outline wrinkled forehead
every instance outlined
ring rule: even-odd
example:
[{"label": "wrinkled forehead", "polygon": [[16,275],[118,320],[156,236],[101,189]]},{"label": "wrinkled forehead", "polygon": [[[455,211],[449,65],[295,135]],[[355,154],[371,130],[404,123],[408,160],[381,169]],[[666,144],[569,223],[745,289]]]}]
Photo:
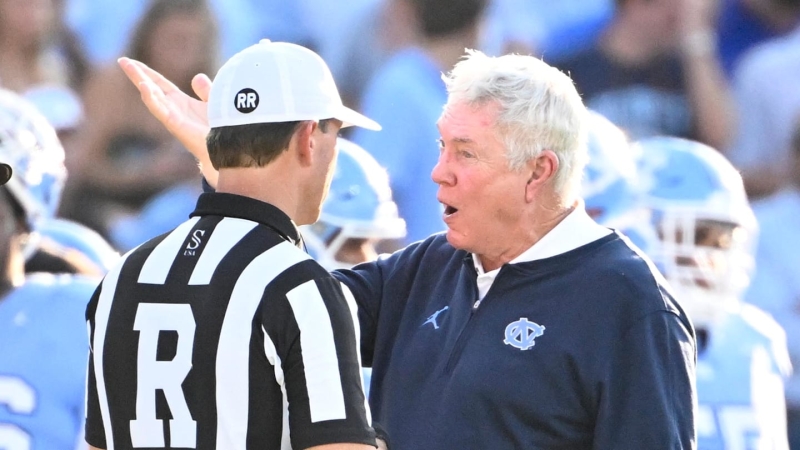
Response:
[{"label": "wrinkled forehead", "polygon": [[475,103],[463,101],[449,101],[444,106],[436,125],[442,135],[449,134],[453,134],[458,137],[469,137],[470,134],[494,130],[497,124],[500,112],[500,105],[496,102],[481,102]]}]

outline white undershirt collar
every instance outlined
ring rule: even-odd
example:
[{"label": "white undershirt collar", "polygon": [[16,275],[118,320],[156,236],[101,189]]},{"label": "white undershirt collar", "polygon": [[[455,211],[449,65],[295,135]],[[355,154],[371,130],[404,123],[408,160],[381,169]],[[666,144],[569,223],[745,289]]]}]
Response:
[{"label": "white undershirt collar", "polygon": [[[509,262],[511,264],[526,262],[548,258],[565,253],[609,235],[613,231],[598,224],[586,213],[583,200],[576,202],[574,209],[562,221],[524,252]],[[499,273],[499,268],[485,273],[478,255],[473,254],[473,263],[478,274],[477,281],[479,296],[478,303],[484,298]]]}]

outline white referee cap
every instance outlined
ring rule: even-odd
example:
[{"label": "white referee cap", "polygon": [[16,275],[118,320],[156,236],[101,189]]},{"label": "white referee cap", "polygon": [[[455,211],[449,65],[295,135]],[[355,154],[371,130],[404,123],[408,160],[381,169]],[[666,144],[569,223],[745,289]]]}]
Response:
[{"label": "white referee cap", "polygon": [[208,115],[209,123],[212,128],[227,126],[336,118],[342,121],[345,126],[357,126],[373,130],[382,129],[378,123],[343,105],[330,70],[322,58],[309,49],[295,44],[263,40],[231,57],[219,70],[213,82],[209,98]]}]

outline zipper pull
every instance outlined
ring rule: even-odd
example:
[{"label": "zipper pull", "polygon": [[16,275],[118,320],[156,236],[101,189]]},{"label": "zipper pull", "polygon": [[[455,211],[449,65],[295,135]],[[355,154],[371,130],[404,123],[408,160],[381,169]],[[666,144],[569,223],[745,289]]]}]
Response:
[{"label": "zipper pull", "polygon": [[473,305],[473,310],[477,310],[481,303],[481,299],[478,299]]}]

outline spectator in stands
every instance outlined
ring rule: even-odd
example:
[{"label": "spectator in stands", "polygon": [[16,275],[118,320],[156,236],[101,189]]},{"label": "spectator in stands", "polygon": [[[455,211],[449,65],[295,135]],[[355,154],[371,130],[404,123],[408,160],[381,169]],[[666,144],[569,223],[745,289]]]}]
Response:
[{"label": "spectator in stands", "polygon": [[[86,50],[87,56],[94,66],[99,67],[114,63],[116,59],[126,54],[126,46],[138,23],[147,11],[152,1],[132,0],[59,0],[64,2],[64,12],[66,24]],[[267,32],[272,31],[270,24],[279,22],[284,27],[288,29],[299,27],[294,17],[284,13],[284,9],[292,10],[295,2],[268,0],[268,2],[279,4],[274,8],[267,8],[264,0],[206,0],[218,23],[220,40],[220,51],[225,58],[230,56],[264,36],[277,37]]]},{"label": "spectator in stands", "polygon": [[796,0],[722,0],[719,15],[717,22],[719,54],[724,71],[728,77],[732,76],[746,51],[758,44],[784,35],[791,31],[800,21],[800,1]]},{"label": "spectator in stands", "polygon": [[753,49],[741,62],[735,74],[733,82],[734,95],[738,112],[738,126],[734,141],[726,154],[742,173],[748,194],[752,200],[770,195],[789,183],[789,169],[791,165],[791,138],[796,117],[800,114],[800,89],[797,84],[800,79],[800,25],[794,32],[787,36],[761,45]]},{"label": "spectator in stands", "polygon": [[[86,224],[106,235],[109,220],[116,216],[134,213],[152,196],[170,186],[193,177],[194,173],[183,149],[148,112],[139,99],[138,91],[126,79],[116,66],[109,66],[98,72],[88,83],[84,99],[87,124],[77,140],[74,154],[68,156],[67,162],[71,175],[68,193],[63,210],[65,216]],[[157,69],[188,92],[192,76],[199,72],[213,72],[216,65],[217,44],[215,23],[206,3],[201,0],[156,0],[142,18],[131,41],[129,54]]]},{"label": "spectator in stands", "polygon": [[616,0],[616,13],[609,26],[605,29],[596,46],[556,65],[570,74],[582,95],[587,106],[600,113],[625,130],[635,139],[655,135],[670,135],[695,138],[718,148],[723,147],[730,135],[732,117],[730,95],[716,54],[714,28],[714,9],[712,0]]},{"label": "spectator in stands", "polygon": [[516,53],[540,55],[546,62],[565,58],[592,46],[600,33],[611,18],[614,10],[614,0],[562,0],[555,2],[548,0],[492,0],[487,10],[486,22],[482,29],[481,46],[483,51],[491,54]]},{"label": "spectator in stands", "polygon": [[28,90],[44,85],[66,86],[79,91],[88,67],[83,52],[72,35],[63,25],[59,11],[54,0],[0,0],[0,84],[13,91],[24,94]]},{"label": "spectator in stands", "polygon": [[444,0],[433,2],[422,0],[407,0],[413,8],[421,36],[420,44],[398,52],[378,71],[366,89],[361,105],[365,114],[382,124],[383,130],[377,133],[354,132],[353,140],[371,153],[388,170],[393,194],[401,216],[406,220],[408,231],[407,242],[413,242],[445,229],[442,219],[442,208],[436,197],[437,185],[431,180],[430,170],[436,164],[438,153],[436,146],[439,134],[435,124],[447,99],[447,93],[440,74],[447,71],[461,58],[466,47],[474,47],[477,42],[479,21],[487,0]]},{"label": "spectator in stands", "polygon": [[348,104],[359,104],[370,81],[376,72],[396,53],[411,45],[415,45],[419,38],[415,15],[411,3],[407,0],[382,0],[363,11],[353,20],[340,43],[340,57],[330,62],[331,70],[338,85],[344,102]]},{"label": "spectator in stands", "polygon": [[758,219],[761,230],[756,256],[756,273],[746,296],[747,301],[771,313],[786,331],[790,355],[795,372],[786,384],[787,418],[791,450],[800,449],[800,242],[797,238],[800,227],[800,114],[794,122],[794,137],[788,163],[791,169],[790,184],[771,197],[754,205],[754,211]]}]

